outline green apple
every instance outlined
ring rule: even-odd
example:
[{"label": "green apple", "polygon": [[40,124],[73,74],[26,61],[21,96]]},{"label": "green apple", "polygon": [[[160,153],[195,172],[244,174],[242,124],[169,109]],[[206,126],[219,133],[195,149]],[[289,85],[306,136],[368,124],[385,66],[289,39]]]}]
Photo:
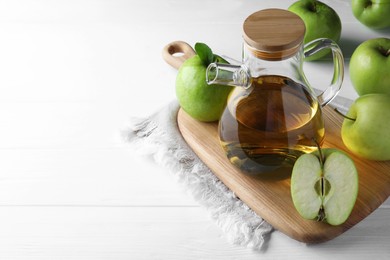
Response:
[{"label": "green apple", "polygon": [[[304,38],[304,42],[305,44],[319,38],[326,38],[331,39],[337,43],[340,38],[342,28],[341,21],[336,11],[329,6],[319,1],[313,0],[302,0],[294,3],[287,9],[296,14],[303,20],[306,27],[306,32]],[[307,58],[308,61],[313,60],[317,60],[327,55],[331,50],[323,50]]]},{"label": "green apple", "polygon": [[322,152],[305,154],[299,157],[294,165],[291,178],[291,194],[294,206],[303,218],[313,220],[324,221],[332,225],[339,225],[345,222],[348,218],[355,204],[358,192],[358,173],[352,159],[345,153],[339,150],[330,148],[319,150]]},{"label": "green apple", "polygon": [[352,10],[354,15],[360,22],[368,27],[375,29],[380,29],[385,28],[390,26],[390,0],[352,0]]},{"label": "green apple", "polygon": [[[350,79],[356,91],[359,95],[363,95],[371,93],[383,93],[390,94],[390,38],[374,38],[361,43],[355,50],[352,55],[350,60],[349,67]],[[389,16],[390,18],[390,11]]]},{"label": "green apple", "polygon": [[213,62],[226,63],[228,62],[219,56],[213,54],[206,44],[198,43],[194,46],[197,54],[184,62],[179,69],[176,80],[176,95],[182,109],[188,113],[192,117],[200,121],[206,122],[217,121],[222,114],[226,105],[228,95],[232,89],[232,86],[212,85],[208,85],[206,82],[206,70],[208,65]]},{"label": "green apple", "polygon": [[351,106],[343,122],[341,132],[342,139],[347,148],[356,155],[368,159],[381,161],[390,160],[390,95],[386,94],[369,94],[358,97]]}]

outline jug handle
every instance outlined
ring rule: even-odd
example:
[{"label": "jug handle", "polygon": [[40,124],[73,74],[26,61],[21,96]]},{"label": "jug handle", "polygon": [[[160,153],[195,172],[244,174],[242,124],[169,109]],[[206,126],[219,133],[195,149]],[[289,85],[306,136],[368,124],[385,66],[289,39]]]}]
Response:
[{"label": "jug handle", "polygon": [[180,67],[184,62],[186,60],[191,57],[195,55],[196,53],[192,47],[187,43],[183,41],[175,41],[168,44],[163,48],[162,55],[164,60],[175,69],[179,69]]},{"label": "jug handle", "polygon": [[333,99],[338,93],[341,87],[344,77],[344,60],[342,52],[338,45],[332,40],[324,38],[321,38],[308,43],[304,47],[304,56],[308,57],[314,54],[323,49],[327,49],[327,48],[331,49],[333,58],[334,70],[332,79],[330,84],[321,94],[317,96],[319,102],[322,107],[326,105],[333,100]]}]

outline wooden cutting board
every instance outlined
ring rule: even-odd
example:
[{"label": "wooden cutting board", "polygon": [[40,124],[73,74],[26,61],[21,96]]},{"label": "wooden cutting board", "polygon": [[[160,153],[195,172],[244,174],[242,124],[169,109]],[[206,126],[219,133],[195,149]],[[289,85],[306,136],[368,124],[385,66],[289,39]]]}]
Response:
[{"label": "wooden cutting board", "polygon": [[[177,119],[179,128],[184,138],[189,145],[205,164],[213,171],[215,175],[255,212],[280,231],[297,240],[307,243],[318,243],[331,240],[349,229],[365,218],[382,204],[390,195],[390,162],[378,162],[366,160],[355,156],[349,152],[343,143],[340,134],[343,118],[339,115],[328,105],[324,109],[324,114],[326,134],[323,147],[329,147],[341,149],[348,153],[354,161],[359,174],[359,192],[355,206],[348,220],[340,226],[332,226],[325,223],[302,219],[294,207],[290,193],[290,178],[289,173],[285,176],[276,176],[272,178],[247,176],[230,164],[219,143],[217,123],[202,123],[191,118],[183,110],[179,110]],[[163,59],[175,69],[179,69],[184,61],[196,54],[188,43],[181,41],[176,41],[165,46],[162,53]]]},{"label": "wooden cutting board", "polygon": [[203,123],[193,119],[180,108],[177,119],[179,128],[186,142],[207,166],[213,171],[215,175],[255,212],[278,230],[299,241],[307,243],[318,243],[331,240],[349,229],[365,218],[382,204],[390,196],[390,162],[379,162],[362,159],[351,154],[343,144],[340,134],[341,125],[343,118],[334,111],[330,106],[326,106],[324,110],[325,126],[326,131],[324,147],[332,147],[346,151],[354,161],[359,173],[359,190],[357,200],[349,219],[343,224],[339,226],[332,226],[328,224],[304,219],[300,216],[294,207],[290,194],[290,176],[278,178],[255,177],[246,175],[232,165],[231,165],[219,143],[217,123]]}]

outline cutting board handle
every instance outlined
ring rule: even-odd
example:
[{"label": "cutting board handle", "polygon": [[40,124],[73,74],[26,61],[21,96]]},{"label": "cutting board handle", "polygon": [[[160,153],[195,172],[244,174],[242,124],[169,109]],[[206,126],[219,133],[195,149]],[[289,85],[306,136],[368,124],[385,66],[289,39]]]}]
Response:
[{"label": "cutting board handle", "polygon": [[168,44],[163,48],[162,55],[164,60],[175,69],[179,69],[180,67],[184,62],[184,61],[193,56],[196,54],[193,48],[187,43],[183,41],[175,41]]}]

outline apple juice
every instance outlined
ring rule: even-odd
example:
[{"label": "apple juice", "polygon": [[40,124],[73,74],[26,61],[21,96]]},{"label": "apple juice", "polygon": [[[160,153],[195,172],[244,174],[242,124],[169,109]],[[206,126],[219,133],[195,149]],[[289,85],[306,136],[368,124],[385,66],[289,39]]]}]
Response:
[{"label": "apple juice", "polygon": [[292,167],[295,161],[301,154],[311,152],[317,148],[317,144],[321,145],[324,138],[324,123],[322,118],[320,105],[301,84],[297,83],[286,77],[270,75],[253,78],[251,88],[245,92],[236,88],[230,95],[227,107],[221,117],[219,125],[219,135],[222,146],[232,164],[244,171],[250,173],[257,173],[272,172],[281,167]]}]

